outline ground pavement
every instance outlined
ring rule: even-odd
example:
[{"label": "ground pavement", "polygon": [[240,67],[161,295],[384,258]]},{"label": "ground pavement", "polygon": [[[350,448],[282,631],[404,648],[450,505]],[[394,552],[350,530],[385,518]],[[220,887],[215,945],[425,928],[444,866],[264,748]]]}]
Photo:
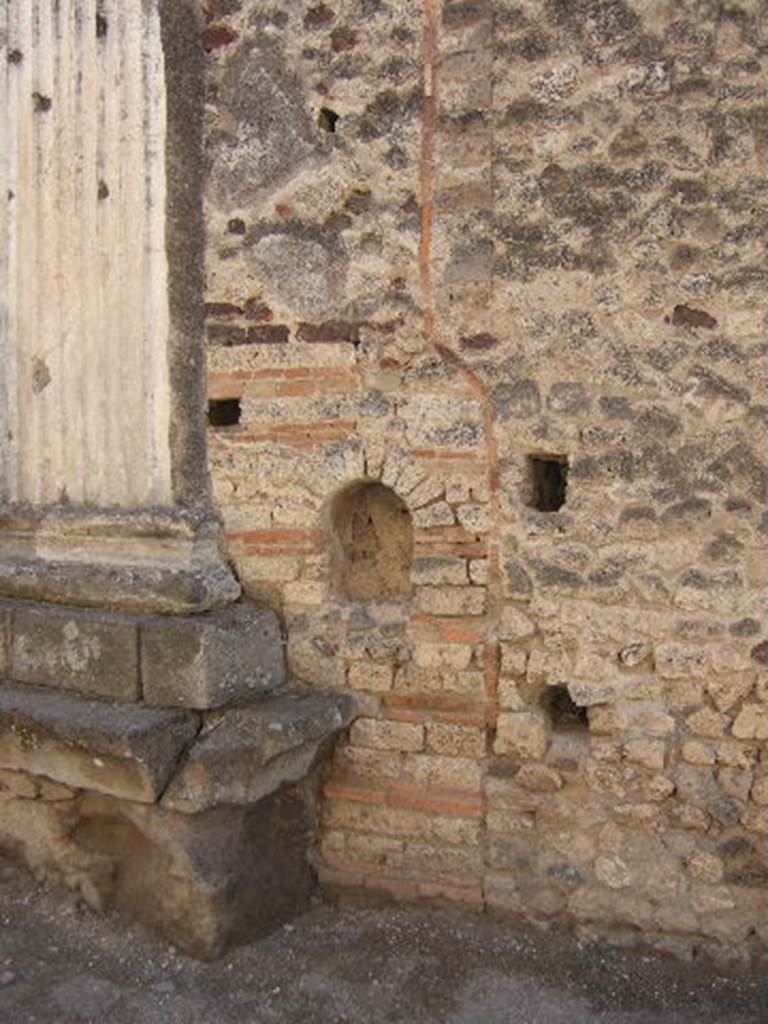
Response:
[{"label": "ground pavement", "polygon": [[355,1024],[696,1024],[766,1024],[768,1013],[759,978],[742,972],[723,972],[701,963],[684,963],[536,933],[523,933],[484,919],[439,912],[393,909],[342,910],[322,905],[269,938],[208,964],[188,960],[164,944],[109,917],[99,916],[63,895],[43,892],[16,869],[0,864],[0,1024]]}]

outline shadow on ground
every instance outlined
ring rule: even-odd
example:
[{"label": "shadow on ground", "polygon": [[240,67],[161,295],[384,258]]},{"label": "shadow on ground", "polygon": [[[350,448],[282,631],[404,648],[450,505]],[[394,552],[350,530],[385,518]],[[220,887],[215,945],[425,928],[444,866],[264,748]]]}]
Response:
[{"label": "shadow on ground", "polygon": [[15,868],[0,866],[0,1023],[5,1024],[285,1024],[391,1024],[398,1022],[433,1024],[762,1024],[768,1017],[757,977],[717,972],[701,964],[685,964],[539,934],[523,934],[484,919],[396,909],[345,911],[322,905],[273,936],[211,964],[188,960],[166,945],[75,904],[60,895],[43,892]]}]

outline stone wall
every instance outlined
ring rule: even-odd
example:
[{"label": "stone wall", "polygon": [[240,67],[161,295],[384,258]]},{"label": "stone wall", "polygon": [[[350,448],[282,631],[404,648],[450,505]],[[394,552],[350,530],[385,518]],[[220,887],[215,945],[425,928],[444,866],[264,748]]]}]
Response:
[{"label": "stone wall", "polygon": [[[231,556],[247,594],[284,616],[292,672],[312,685],[356,691],[366,710],[337,749],[325,792],[319,867],[328,890],[366,890],[410,900],[428,896],[656,943],[753,948],[765,939],[766,831],[764,573],[764,397],[760,386],[765,325],[765,44],[757,0],[716,3],[709,0],[326,0],[207,0],[207,327],[213,485]],[[380,599],[352,600],[338,568],[337,494],[366,481],[394,490],[411,521],[410,587]]]}]

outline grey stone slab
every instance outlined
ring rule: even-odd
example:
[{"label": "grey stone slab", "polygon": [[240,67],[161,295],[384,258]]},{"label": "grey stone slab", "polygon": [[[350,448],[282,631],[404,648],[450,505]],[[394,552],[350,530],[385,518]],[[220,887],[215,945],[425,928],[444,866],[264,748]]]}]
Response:
[{"label": "grey stone slab", "polygon": [[239,597],[240,587],[225,563],[206,565],[189,569],[102,565],[89,563],[55,562],[44,559],[2,557],[0,561],[0,594],[18,600],[43,601],[86,607],[103,607],[131,612],[158,612],[164,614],[188,614],[227,604]]},{"label": "grey stone slab", "polygon": [[144,700],[151,705],[208,709],[251,698],[274,690],[283,684],[285,679],[284,654],[279,621],[272,611],[244,603],[198,616],[178,617],[152,617],[141,626],[141,669]]},{"label": "grey stone slab", "polygon": [[135,700],[140,696],[138,666],[138,632],[136,619],[110,613],[66,608],[54,605],[18,605],[13,608],[10,653],[7,675],[19,682],[77,691],[86,694],[120,700]]},{"label": "grey stone slab", "polygon": [[277,790],[282,785],[298,781],[306,776],[326,742],[349,724],[356,715],[355,700],[347,694],[293,690],[262,701],[248,708],[236,708],[208,715],[200,736],[190,749],[179,774],[175,776],[163,799],[163,805],[172,809],[194,813],[221,804],[250,804]]},{"label": "grey stone slab", "polygon": [[182,750],[197,733],[198,718],[190,713],[87,700],[71,695],[0,682],[0,767],[42,775],[76,788],[88,789],[140,802],[154,802],[164,790],[175,768]]}]

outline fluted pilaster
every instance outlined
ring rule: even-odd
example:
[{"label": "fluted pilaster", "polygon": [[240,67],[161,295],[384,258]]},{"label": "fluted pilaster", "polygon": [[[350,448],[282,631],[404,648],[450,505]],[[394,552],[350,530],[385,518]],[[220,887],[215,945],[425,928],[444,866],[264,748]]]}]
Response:
[{"label": "fluted pilaster", "polygon": [[165,166],[166,100],[160,19],[156,4],[136,0],[9,0],[0,9],[9,54],[0,73],[0,279],[1,312],[0,403],[4,438],[0,491],[6,503],[68,503],[106,507],[147,507],[171,503],[168,273],[165,240]]}]

